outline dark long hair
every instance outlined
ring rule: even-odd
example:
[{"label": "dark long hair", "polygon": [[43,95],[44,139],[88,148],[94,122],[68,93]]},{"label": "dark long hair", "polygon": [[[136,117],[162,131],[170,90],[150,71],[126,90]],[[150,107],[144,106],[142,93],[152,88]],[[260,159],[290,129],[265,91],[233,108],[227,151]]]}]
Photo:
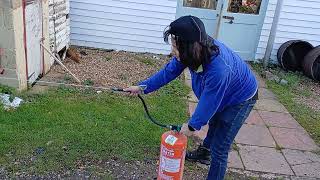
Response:
[{"label": "dark long hair", "polygon": [[[197,70],[200,65],[202,65],[209,64],[213,55],[218,55],[219,53],[219,48],[218,46],[214,44],[213,40],[214,39],[207,35],[207,39],[202,42],[194,42],[186,41],[182,39],[177,36],[173,36],[176,43],[177,48],[179,52],[179,57],[181,62],[186,66],[193,70]],[[172,35],[169,31],[171,30],[168,30],[164,32],[164,40],[167,44],[168,42],[169,36]]]}]

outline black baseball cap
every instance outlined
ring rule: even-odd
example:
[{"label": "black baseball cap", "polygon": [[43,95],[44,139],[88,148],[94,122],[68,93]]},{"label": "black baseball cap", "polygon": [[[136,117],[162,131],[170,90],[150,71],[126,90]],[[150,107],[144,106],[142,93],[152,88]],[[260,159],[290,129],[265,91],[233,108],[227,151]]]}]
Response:
[{"label": "black baseball cap", "polygon": [[205,42],[208,38],[208,36],[206,32],[204,24],[199,18],[194,16],[189,15],[187,16],[183,16],[177,19],[170,24],[169,27],[168,33],[176,36],[182,40],[190,42]]}]

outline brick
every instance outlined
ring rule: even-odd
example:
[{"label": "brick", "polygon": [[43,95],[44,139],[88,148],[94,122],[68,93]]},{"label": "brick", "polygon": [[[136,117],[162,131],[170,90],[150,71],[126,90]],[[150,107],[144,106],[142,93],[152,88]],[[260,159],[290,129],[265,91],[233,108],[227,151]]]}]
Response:
[{"label": "brick", "polygon": [[271,112],[265,111],[258,111],[261,117],[268,126],[278,127],[293,128],[302,128],[298,122],[288,113]]},{"label": "brick", "polygon": [[262,100],[258,100],[255,106],[255,109],[264,111],[281,112],[288,112],[284,106],[282,104],[275,100],[267,99],[260,99]]},{"label": "brick", "polygon": [[235,139],[236,142],[241,144],[250,145],[262,146],[269,147],[276,147],[275,141],[273,139],[267,127],[263,126],[259,126],[253,125],[244,124],[237,135]]},{"label": "brick", "polygon": [[293,175],[293,173],[286,161],[285,159],[280,152],[273,148],[262,147],[252,146],[248,146],[238,145],[239,147],[239,152],[243,162],[246,170],[258,171],[263,172],[276,173],[288,175]]},{"label": "brick", "polygon": [[275,139],[275,140],[281,147],[289,149],[304,150],[310,151],[317,150],[319,149],[315,143],[310,137],[307,133],[307,132],[301,129],[290,129],[286,128],[270,127],[271,134],[272,134]]},{"label": "brick", "polygon": [[245,122],[246,124],[255,125],[263,125],[264,127],[265,123],[264,122],[257,111],[256,110],[252,110],[249,116],[246,120]]},{"label": "brick", "polygon": [[231,151],[230,153],[229,151],[228,162],[228,167],[240,169],[244,169],[244,167],[242,163],[239,155],[237,151]]}]

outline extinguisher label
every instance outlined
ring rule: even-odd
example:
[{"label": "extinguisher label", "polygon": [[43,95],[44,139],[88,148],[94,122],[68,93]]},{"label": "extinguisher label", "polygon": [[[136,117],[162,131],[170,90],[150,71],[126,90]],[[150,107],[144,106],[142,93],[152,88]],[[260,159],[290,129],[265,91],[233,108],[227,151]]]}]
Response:
[{"label": "extinguisher label", "polygon": [[178,139],[174,136],[173,135],[169,135],[165,140],[165,143],[169,144],[173,146]]},{"label": "extinguisher label", "polygon": [[164,157],[162,157],[161,160],[161,169],[164,171],[171,173],[175,173],[179,172],[180,168],[180,161],[182,160],[178,159],[171,159]]}]

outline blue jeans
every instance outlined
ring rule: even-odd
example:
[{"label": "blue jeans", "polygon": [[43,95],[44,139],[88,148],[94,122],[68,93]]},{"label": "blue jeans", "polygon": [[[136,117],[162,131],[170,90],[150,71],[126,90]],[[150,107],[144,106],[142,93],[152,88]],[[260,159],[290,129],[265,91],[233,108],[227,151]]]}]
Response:
[{"label": "blue jeans", "polygon": [[249,100],[238,105],[232,106],[225,108],[222,112],[216,113],[213,117],[209,122],[209,129],[206,137],[203,143],[205,147],[211,150],[211,163],[208,175],[207,180],[223,180],[224,178],[227,167],[228,154],[232,144],[239,130],[246,119],[249,115],[253,107],[257,100]]}]

